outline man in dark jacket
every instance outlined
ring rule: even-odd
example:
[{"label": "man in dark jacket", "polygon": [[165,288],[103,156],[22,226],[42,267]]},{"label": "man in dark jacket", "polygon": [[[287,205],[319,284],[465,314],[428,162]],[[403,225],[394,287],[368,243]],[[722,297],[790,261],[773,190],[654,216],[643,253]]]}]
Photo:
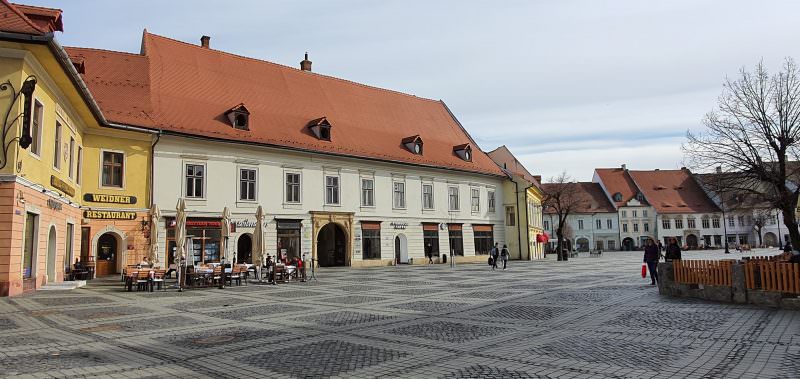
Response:
[{"label": "man in dark jacket", "polygon": [[651,285],[655,285],[658,279],[657,270],[657,266],[660,254],[659,253],[658,246],[654,244],[653,239],[647,239],[645,243],[644,256],[644,261],[647,265],[650,273]]},{"label": "man in dark jacket", "polygon": [[668,246],[666,248],[665,261],[670,262],[674,260],[681,260],[681,250],[675,237],[670,238]]}]

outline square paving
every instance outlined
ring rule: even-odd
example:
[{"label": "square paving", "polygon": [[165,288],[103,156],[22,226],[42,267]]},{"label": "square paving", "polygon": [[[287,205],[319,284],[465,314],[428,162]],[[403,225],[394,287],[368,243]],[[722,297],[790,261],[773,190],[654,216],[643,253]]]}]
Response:
[{"label": "square paving", "polygon": [[[361,269],[337,268],[318,269],[316,282],[219,288],[143,293],[124,291],[118,277],[90,281],[86,288],[69,291],[43,291],[0,301],[0,377],[182,377],[205,378],[230,377],[307,378],[349,377],[456,378],[596,378],[709,377],[800,378],[800,312],[663,297],[639,275],[642,253],[611,252],[599,257],[579,257],[569,261],[509,262],[509,269],[493,271],[486,264],[413,266]],[[730,258],[718,252],[685,252],[687,259]]]}]

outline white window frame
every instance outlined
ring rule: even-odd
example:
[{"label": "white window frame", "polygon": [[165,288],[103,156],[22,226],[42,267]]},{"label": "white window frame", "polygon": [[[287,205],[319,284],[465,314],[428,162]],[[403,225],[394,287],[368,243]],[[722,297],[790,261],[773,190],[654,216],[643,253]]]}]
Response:
[{"label": "white window frame", "polygon": [[42,147],[44,130],[44,119],[45,109],[44,102],[42,102],[40,98],[36,97],[32,98],[31,112],[30,129],[33,130],[35,111],[37,102],[41,107],[41,121],[38,122],[38,137],[35,142],[37,147],[38,147],[38,151],[34,151],[33,148],[34,145],[32,141],[31,146],[27,149],[30,155],[37,159],[37,160],[41,160]]},{"label": "white window frame", "polygon": [[[481,198],[480,193],[480,188],[475,187],[471,187],[470,190],[470,207],[472,214],[476,214],[480,213]],[[476,196],[476,191],[477,193],[477,199]]]},{"label": "white window frame", "polygon": [[[375,207],[375,181],[374,177],[361,176],[360,179],[360,203],[362,207]],[[365,188],[365,182],[370,182],[371,188]],[[369,202],[365,201],[368,197]]]},{"label": "white window frame", "polygon": [[[393,209],[406,209],[407,205],[406,198],[407,191],[406,190],[406,183],[404,180],[392,179],[392,205]],[[401,191],[399,191],[400,195],[398,197],[398,193],[397,186],[401,184]]]},{"label": "white window frame", "polygon": [[580,219],[576,221],[578,222],[578,228],[579,230],[583,230],[584,228],[584,220]]},{"label": "white window frame", "polygon": [[69,166],[68,171],[68,176],[74,183],[75,179],[75,150],[77,144],[74,136],[70,135],[69,150],[69,158],[68,162]]},{"label": "white window frame", "polygon": [[[433,182],[427,181],[423,181],[421,184],[422,210],[435,210],[435,187]],[[430,187],[430,206],[426,206],[425,195],[425,188],[426,186]]]},{"label": "white window frame", "polygon": [[633,225],[633,232],[639,232],[639,224],[638,222],[634,222]]},{"label": "white window frame", "polygon": [[[324,194],[323,192],[324,200],[324,204],[330,206],[337,206],[341,204],[341,178],[339,174],[325,174],[323,183],[324,185]],[[336,178],[336,183],[334,188],[335,192],[335,202],[330,200],[334,200],[328,198],[328,178]]]},{"label": "white window frame", "polygon": [[56,120],[54,127],[54,152],[53,169],[61,173],[61,154],[63,153],[62,149],[63,131],[64,127],[60,121]]},{"label": "white window frame", "polygon": [[[237,166],[237,177],[236,186],[237,198],[239,202],[258,202],[259,182],[259,172],[258,167],[250,166]],[[242,199],[241,187],[243,180],[241,175],[243,170],[253,171],[255,172],[254,185],[253,195],[253,199]]]},{"label": "white window frame", "polygon": [[607,225],[608,229],[613,229],[613,223],[612,219],[607,219]]},{"label": "white window frame", "polygon": [[[303,178],[302,171],[298,170],[284,170],[283,177],[283,194],[284,192],[283,201],[284,204],[302,204],[303,190],[302,192],[303,184]],[[289,193],[288,188],[288,175],[297,175],[298,181],[297,185],[298,189],[298,197],[297,201],[290,201],[288,197]]]},{"label": "white window frame", "polygon": [[495,213],[496,211],[496,191],[493,189],[487,189],[487,211],[491,213]]},{"label": "white window frame", "polygon": [[[99,163],[98,184],[99,188],[107,189],[112,190],[126,190],[126,171],[128,167],[127,162],[127,155],[124,151],[107,149],[100,149],[99,155]],[[103,172],[104,160],[104,155],[106,152],[111,153],[117,153],[122,154],[123,158],[122,181],[122,187],[111,186],[107,186],[103,184],[102,176]],[[184,176],[182,172],[182,177]]]},{"label": "white window frame", "polygon": [[[448,210],[451,212],[456,212],[460,211],[460,187],[456,185],[448,185]],[[454,203],[452,198],[453,194],[451,192],[452,189],[455,189],[455,201]]]},{"label": "white window frame", "polygon": [[595,225],[597,230],[602,230],[602,221],[601,219],[597,219],[596,221],[596,225]]},{"label": "white window frame", "polygon": [[76,175],[75,182],[79,187],[82,183],[82,177],[83,155],[83,147],[79,145],[77,146],[76,169]]},{"label": "white window frame", "polygon": [[[182,193],[183,197],[189,200],[203,200],[207,198],[207,185],[209,176],[208,173],[206,162],[188,161],[184,161],[182,167],[182,189],[183,189]],[[187,186],[188,172],[188,165],[194,165],[203,167],[202,185],[202,196],[188,196],[187,192],[188,188]]]}]

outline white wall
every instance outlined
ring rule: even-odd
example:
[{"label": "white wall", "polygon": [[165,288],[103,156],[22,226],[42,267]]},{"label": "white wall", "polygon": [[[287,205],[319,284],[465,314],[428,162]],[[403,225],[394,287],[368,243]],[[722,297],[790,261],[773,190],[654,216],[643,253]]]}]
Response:
[{"label": "white wall", "polygon": [[[424,256],[421,223],[462,223],[465,255],[475,254],[471,224],[494,224],[494,241],[504,243],[502,178],[461,172],[316,154],[168,136],[164,136],[154,148],[155,186],[153,197],[165,216],[174,215],[177,200],[185,194],[184,164],[189,163],[203,164],[206,168],[205,195],[203,199],[185,198],[190,217],[219,217],[224,206],[230,207],[234,220],[246,218],[253,221],[257,205],[262,205],[267,216],[267,246],[277,246],[274,218],[303,219],[301,250],[308,253],[311,249],[310,211],[355,212],[356,238],[360,236],[359,220],[382,221],[381,240],[381,258],[394,257],[394,236],[401,233],[407,236],[409,257],[420,259]],[[257,200],[253,202],[238,201],[239,171],[243,167],[257,168]],[[285,193],[284,174],[289,171],[301,173],[301,204],[284,203]],[[324,176],[329,174],[340,175],[340,205],[324,205]],[[374,176],[375,207],[361,207],[361,176]],[[406,182],[406,209],[393,209],[393,183],[397,180]],[[434,210],[422,210],[422,181],[434,183]],[[448,186],[458,186],[460,209],[457,213],[448,211]],[[481,204],[479,213],[472,213],[470,207],[470,188],[479,188]],[[487,210],[487,193],[494,189],[497,203],[494,213]],[[447,244],[447,230],[440,231],[440,249],[443,253]],[[389,226],[391,222],[408,223],[406,230],[397,230]],[[231,237],[231,248],[235,250],[235,241],[239,233],[249,230],[239,230]],[[354,250],[353,260],[361,260],[360,246]]]}]

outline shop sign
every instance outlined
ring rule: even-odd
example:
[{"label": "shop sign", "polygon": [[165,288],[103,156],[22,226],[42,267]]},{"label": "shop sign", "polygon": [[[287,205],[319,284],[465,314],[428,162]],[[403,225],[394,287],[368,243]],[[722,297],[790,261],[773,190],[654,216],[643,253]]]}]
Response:
[{"label": "shop sign", "polygon": [[56,200],[52,199],[48,199],[47,202],[47,206],[51,209],[61,211],[62,209],[63,204],[60,202]]},{"label": "shop sign", "polygon": [[202,220],[187,220],[186,222],[186,226],[189,227],[208,227],[219,228],[220,226],[220,221]]},{"label": "shop sign", "polygon": [[97,219],[120,220],[135,220],[137,216],[136,212],[128,211],[107,211],[86,210],[84,213],[84,218],[91,219]]},{"label": "shop sign", "polygon": [[245,220],[238,220],[233,222],[232,224],[233,224],[235,228],[255,228],[256,224],[256,220],[243,219]]},{"label": "shop sign", "polygon": [[102,194],[86,193],[83,197],[84,201],[90,202],[103,203],[126,204],[136,204],[137,200],[135,196],[118,195],[110,194]]},{"label": "shop sign", "polygon": [[409,223],[401,222],[403,223],[397,222],[391,222],[390,225],[393,229],[398,230],[404,230],[407,228],[408,224]]},{"label": "shop sign", "polygon": [[59,190],[69,196],[74,196],[75,192],[74,188],[69,185],[65,182],[59,178],[51,174],[51,178],[50,182],[53,187]]}]

